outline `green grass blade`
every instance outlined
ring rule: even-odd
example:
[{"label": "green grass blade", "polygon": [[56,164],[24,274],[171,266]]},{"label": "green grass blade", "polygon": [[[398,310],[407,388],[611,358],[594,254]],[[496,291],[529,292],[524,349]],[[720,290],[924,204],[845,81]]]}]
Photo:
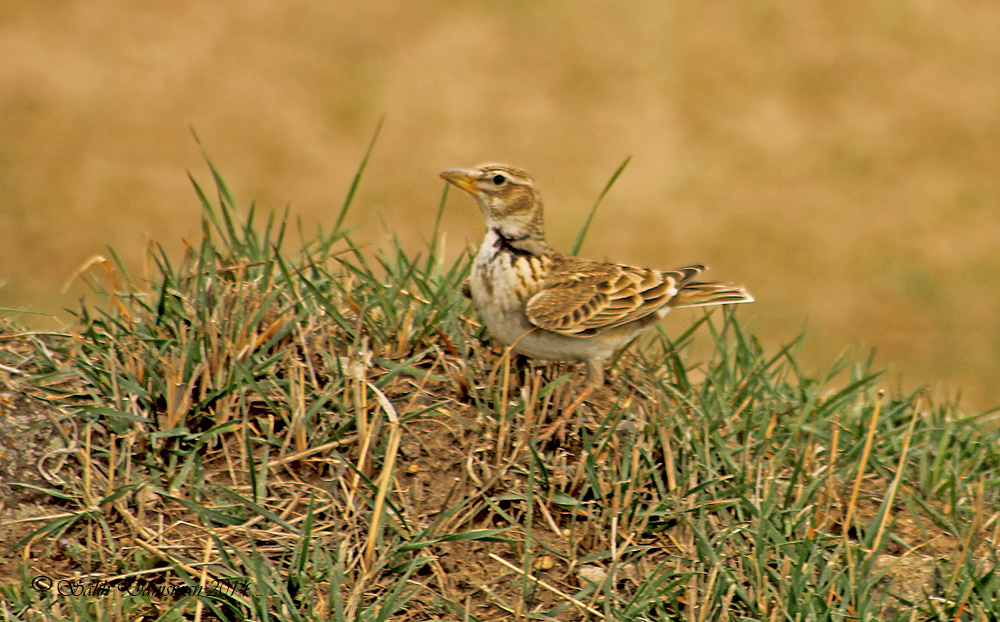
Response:
[{"label": "green grass blade", "polygon": [[592,221],[601,202],[631,160],[631,156],[628,156],[616,170],[596,200],[576,237],[569,254],[574,256],[578,253],[589,230]]},{"label": "green grass blade", "polygon": [[384,121],[384,116],[379,121],[363,158],[355,174],[348,192],[331,234],[331,239],[335,238],[341,231],[343,223],[352,204],[363,174],[366,168]]}]

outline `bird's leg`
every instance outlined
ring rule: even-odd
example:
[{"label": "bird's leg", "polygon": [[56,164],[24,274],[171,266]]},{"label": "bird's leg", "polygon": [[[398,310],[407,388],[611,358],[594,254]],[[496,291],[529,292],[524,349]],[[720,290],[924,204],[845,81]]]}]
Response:
[{"label": "bird's leg", "polygon": [[604,367],[605,361],[602,359],[587,359],[585,362],[587,371],[586,380],[587,386],[592,389],[594,388],[601,387],[604,383]]},{"label": "bird's leg", "polygon": [[529,361],[528,357],[519,353],[513,353],[511,359],[511,366],[513,369],[514,374],[522,384],[522,386],[527,386],[530,382],[528,379],[530,371]]}]

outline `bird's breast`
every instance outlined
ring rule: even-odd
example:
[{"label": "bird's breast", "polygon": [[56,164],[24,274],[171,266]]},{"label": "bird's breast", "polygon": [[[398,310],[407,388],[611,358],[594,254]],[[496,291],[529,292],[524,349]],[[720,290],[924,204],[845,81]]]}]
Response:
[{"label": "bird's breast", "polygon": [[497,248],[488,235],[475,260],[469,282],[471,296],[491,333],[503,343],[512,344],[533,328],[525,312],[526,303],[540,288],[546,276],[551,259],[546,256],[511,252]]},{"label": "bird's breast", "polygon": [[547,275],[549,261],[545,256],[529,255],[498,251],[491,247],[478,255],[474,264],[471,282],[473,297],[477,304],[488,303],[508,307],[523,309],[528,299],[539,290]]}]

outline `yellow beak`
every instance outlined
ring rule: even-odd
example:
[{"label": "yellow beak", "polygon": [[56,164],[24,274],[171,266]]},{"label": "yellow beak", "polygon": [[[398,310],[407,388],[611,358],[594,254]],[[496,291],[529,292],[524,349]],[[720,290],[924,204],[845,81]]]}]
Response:
[{"label": "yellow beak", "polygon": [[453,169],[441,173],[440,177],[457,187],[475,196],[479,195],[479,190],[475,183],[475,178],[471,170],[463,169]]}]

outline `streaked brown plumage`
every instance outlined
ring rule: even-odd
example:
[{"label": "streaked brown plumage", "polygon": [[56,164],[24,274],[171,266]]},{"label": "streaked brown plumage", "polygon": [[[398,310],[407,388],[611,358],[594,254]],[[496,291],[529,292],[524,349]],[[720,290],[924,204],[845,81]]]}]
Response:
[{"label": "streaked brown plumage", "polygon": [[563,255],[548,248],[544,237],[543,202],[532,178],[526,172],[506,165],[490,164],[470,169],[459,169],[442,172],[441,177],[475,197],[486,218],[487,234],[477,254],[468,285],[472,297],[492,335],[514,351],[535,358],[554,360],[576,360],[586,362],[588,385],[602,384],[604,365],[609,357],[649,326],[663,317],[671,308],[750,302],[754,300],[744,288],[716,283],[697,282],[693,280],[705,267],[697,264],[668,272],[587,260]]}]

